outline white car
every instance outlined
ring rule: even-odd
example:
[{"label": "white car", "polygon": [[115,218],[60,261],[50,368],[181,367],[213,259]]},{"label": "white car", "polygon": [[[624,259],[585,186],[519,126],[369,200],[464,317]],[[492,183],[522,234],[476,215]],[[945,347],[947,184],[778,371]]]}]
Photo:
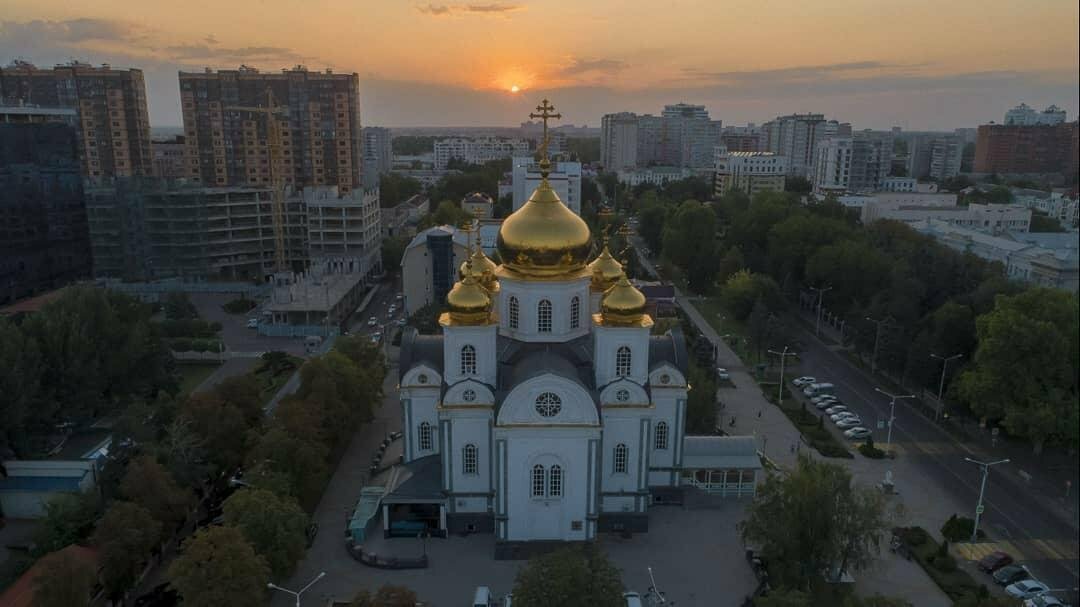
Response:
[{"label": "white car", "polygon": [[839,400],[837,396],[830,394],[826,394],[824,395],[816,396],[810,399],[812,403],[818,404],[823,401],[832,400]]},{"label": "white car", "polygon": [[247,328],[258,328],[259,323],[259,319],[257,318],[248,318],[246,324]]},{"label": "white car", "polygon": [[849,416],[836,421],[836,426],[841,429],[846,429],[854,427],[857,427],[861,425],[861,419],[857,416]]},{"label": "white car", "polygon": [[367,325],[370,326],[375,326],[378,324],[378,320],[376,316],[371,316],[368,320]]},{"label": "white car", "polygon": [[803,376],[793,380],[792,382],[794,386],[801,388],[811,384],[816,383],[816,378],[809,376]]},{"label": "white car", "polygon": [[1053,596],[1048,594],[1042,594],[1026,600],[1023,603],[1024,607],[1066,607],[1065,603]]},{"label": "white car", "polygon": [[843,411],[830,415],[830,419],[834,422],[837,422],[841,420],[846,419],[854,418],[858,419],[858,415],[853,412],[849,411]]},{"label": "white car", "polygon": [[1005,591],[1009,596],[1021,599],[1029,599],[1046,592],[1050,589],[1042,583],[1032,579],[1027,579],[1005,587]]},{"label": "white car", "polygon": [[849,439],[861,440],[869,437],[873,434],[871,430],[860,426],[856,426],[845,431],[844,436]]},{"label": "white car", "polygon": [[388,313],[389,315],[393,315],[396,311],[396,305],[391,304],[388,309]]},{"label": "white car", "polygon": [[723,368],[717,368],[716,371],[717,375],[717,379],[721,381],[730,381],[730,375],[727,369]]},{"label": "white car", "polygon": [[848,411],[847,407],[843,405],[835,405],[824,410],[827,414],[832,415],[843,412]]},{"label": "white car", "polygon": [[395,299],[397,300],[401,300],[403,299],[403,295],[402,293],[398,293],[395,295]]}]

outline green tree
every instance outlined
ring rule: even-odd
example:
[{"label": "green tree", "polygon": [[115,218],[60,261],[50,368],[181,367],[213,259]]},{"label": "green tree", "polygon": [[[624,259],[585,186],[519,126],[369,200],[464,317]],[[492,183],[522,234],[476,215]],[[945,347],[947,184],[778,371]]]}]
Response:
[{"label": "green tree", "polygon": [[1052,218],[1038,213],[1033,213],[1031,217],[1030,232],[1049,233],[1059,233],[1068,231],[1056,218]]},{"label": "green tree", "polygon": [[706,251],[711,254],[715,251],[716,216],[709,208],[694,200],[687,200],[680,205],[664,225],[663,236],[663,250],[665,257],[685,270],[689,269],[700,251]]},{"label": "green tree", "polygon": [[642,207],[638,215],[638,231],[648,247],[656,254],[660,253],[663,245],[662,241],[667,213],[666,209],[659,201]]},{"label": "green tree", "polygon": [[400,268],[406,248],[411,240],[404,236],[392,236],[383,239],[381,247],[382,268],[389,273],[396,273]]},{"label": "green tree", "polygon": [[745,268],[745,261],[741,249],[737,246],[731,246],[726,252],[720,260],[717,267],[716,278],[719,283],[724,284],[732,275]]},{"label": "green tree", "polygon": [[739,525],[743,541],[759,544],[765,557],[770,563],[770,571],[781,585],[808,591],[812,589],[823,571],[849,571],[866,567],[877,552],[890,523],[883,499],[875,489],[853,485],[850,473],[841,466],[800,457],[797,468],[789,476],[770,475],[760,487],[749,509],[748,517]]},{"label": "green tree", "polygon": [[68,545],[76,543],[88,536],[93,529],[93,525],[99,514],[99,502],[93,493],[85,494],[58,494],[45,502],[45,515],[40,521],[34,532],[34,553],[39,556],[59,550]]},{"label": "green tree", "polygon": [[170,532],[186,518],[193,496],[189,490],[179,487],[166,469],[152,456],[144,455],[131,460],[120,487],[121,494],[132,502],[146,509],[154,519],[160,522],[166,532]]},{"label": "green tree", "polygon": [[533,558],[517,573],[513,589],[514,603],[526,607],[547,607],[555,605],[562,607],[620,607],[625,604],[620,573],[595,546],[588,545],[583,547],[570,547]]},{"label": "green tree", "polygon": [[814,607],[812,595],[796,589],[782,588],[771,592],[766,596],[758,597],[754,599],[753,603],[754,607]]},{"label": "green tree", "polygon": [[37,405],[42,373],[42,357],[36,342],[28,337],[19,327],[4,318],[0,318],[0,393],[5,396],[0,401],[0,452],[8,445],[18,454],[24,454],[28,449],[29,436],[26,430],[28,420],[33,417],[32,412]]},{"label": "green tree", "polygon": [[1077,314],[1078,302],[1075,294],[1056,289],[1034,288],[1015,296],[999,296],[993,311],[978,317],[977,322],[978,345],[973,362],[958,378],[958,392],[976,414],[991,420],[998,420],[1011,434],[1031,440],[1037,454],[1047,441],[1059,441],[1076,448],[1080,421],[1077,386],[1077,375],[1080,364],[1080,331]]},{"label": "green tree", "polygon": [[186,607],[260,607],[265,604],[269,569],[264,561],[244,538],[240,530],[227,526],[212,526],[204,528],[185,541],[183,554],[172,563],[167,572],[170,584],[178,591]]},{"label": "green tree", "polygon": [[888,597],[876,594],[869,597],[850,596],[846,599],[843,605],[845,607],[912,607],[911,603],[903,599]]},{"label": "green tree", "polygon": [[412,177],[391,172],[379,175],[379,188],[380,206],[384,208],[393,207],[419,193],[423,190],[423,184]]},{"label": "green tree", "polygon": [[805,274],[807,285],[828,285],[833,288],[828,297],[843,310],[855,305],[869,303],[872,298],[883,289],[890,276],[891,263],[881,252],[867,244],[855,241],[842,241],[836,244],[824,246],[816,251],[807,261]]},{"label": "green tree", "polygon": [[134,583],[153,550],[162,541],[162,526],[145,508],[130,502],[116,501],[109,507],[96,530],[94,540],[100,550],[102,583],[111,596],[118,596],[131,587]]},{"label": "green tree", "polygon": [[183,320],[198,319],[198,314],[197,310],[187,294],[183,292],[172,292],[167,293],[162,304],[165,315],[168,320]]},{"label": "green tree", "polygon": [[737,319],[744,320],[749,317],[756,302],[761,300],[766,309],[775,309],[779,307],[781,299],[779,288],[773,279],[766,275],[753,273],[747,270],[742,270],[731,276],[721,289],[721,297],[725,305]]},{"label": "green tree", "polygon": [[187,425],[191,432],[201,439],[201,447],[208,460],[217,471],[225,471],[233,469],[241,463],[247,450],[246,437],[250,428],[243,410],[226,400],[216,391],[191,394],[180,407],[178,417],[181,422]]},{"label": "green tree", "polygon": [[843,221],[805,213],[796,213],[773,226],[768,233],[768,252],[772,268],[772,274],[781,278],[789,276],[798,283],[802,281],[806,261],[821,247],[850,238],[851,230]]},{"label": "green tree", "polygon": [[241,489],[228,498],[223,505],[225,523],[239,529],[254,549],[266,562],[275,578],[281,579],[291,573],[297,562],[304,554],[306,541],[305,532],[308,518],[295,499],[258,489]]},{"label": "green tree", "polygon": [[66,552],[56,552],[43,557],[38,566],[38,573],[33,582],[33,607],[69,607],[88,604],[91,597],[91,591],[97,580],[97,576],[91,565]]},{"label": "green tree", "polygon": [[291,436],[283,429],[274,427],[265,433],[254,446],[248,456],[247,461],[245,480],[257,487],[281,491],[280,483],[284,480],[286,492],[306,504],[316,501],[329,475],[326,461],[329,450],[322,444],[307,441]]},{"label": "green tree", "polygon": [[715,376],[710,370],[695,365],[689,367],[688,380],[693,387],[688,396],[686,425],[688,433],[694,435],[711,435],[717,425],[716,412],[716,389]]},{"label": "green tree", "polygon": [[360,591],[349,604],[348,607],[414,607],[419,601],[417,594],[407,587],[384,584],[373,595],[367,590]]},{"label": "green tree", "polygon": [[264,404],[258,379],[251,374],[244,374],[224,379],[215,386],[213,391],[224,401],[236,407],[242,413],[246,426],[255,428],[264,415],[263,408]]},{"label": "green tree", "polygon": [[809,194],[812,189],[812,185],[808,179],[804,177],[794,176],[788,176],[785,181],[785,191],[800,194]]}]

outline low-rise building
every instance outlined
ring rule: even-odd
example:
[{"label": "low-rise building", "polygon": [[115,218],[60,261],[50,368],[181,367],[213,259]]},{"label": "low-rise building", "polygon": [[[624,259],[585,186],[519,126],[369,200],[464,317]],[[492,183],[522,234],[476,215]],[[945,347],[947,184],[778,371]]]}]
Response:
[{"label": "low-rise building", "polygon": [[394,169],[393,172],[401,176],[409,177],[418,181],[427,188],[435,185],[445,177],[461,173],[461,171],[456,169]]},{"label": "low-rise building", "polygon": [[494,202],[491,197],[481,192],[477,191],[468,194],[461,200],[461,208],[475,218],[484,219],[490,219],[493,214]]},{"label": "low-rise building", "polygon": [[434,141],[434,169],[446,169],[451,160],[455,159],[464,163],[477,165],[494,160],[524,156],[529,154],[529,143],[521,139],[503,139],[491,137],[482,139],[451,138]]},{"label": "low-rise building", "polygon": [[1080,204],[1075,198],[1070,198],[1065,192],[1052,192],[1022,188],[1010,188],[1015,203],[1034,210],[1058,220],[1064,227],[1069,228],[1076,227],[1079,218]]},{"label": "low-rise building", "polygon": [[448,224],[427,229],[417,234],[407,246],[403,255],[401,263],[402,289],[406,314],[411,316],[419,309],[433,302],[444,302],[447,294],[457,279],[459,265],[465,261],[471,240],[471,235]]},{"label": "low-rise building", "polygon": [[649,184],[661,186],[671,181],[677,181],[691,177],[695,175],[693,170],[686,168],[657,166],[646,168],[617,172],[618,182],[633,186],[644,184]]},{"label": "low-rise building", "polygon": [[720,197],[732,191],[739,191],[752,195],[760,191],[784,191],[787,169],[785,157],[768,152],[731,151],[719,145],[715,151],[714,196]]},{"label": "low-rise building", "polygon": [[382,209],[381,218],[384,237],[415,236],[416,226],[420,219],[430,211],[430,200],[422,194],[417,194],[393,207]]},{"label": "low-rise building", "polygon": [[888,204],[875,200],[863,204],[861,212],[861,220],[864,225],[880,220],[891,220],[900,221],[914,226],[932,219],[940,220],[953,225],[994,234],[1006,232],[1027,232],[1030,228],[1032,210],[1019,205],[1011,204],[972,204],[965,207],[923,206],[915,206],[900,204]]},{"label": "low-rise building", "polygon": [[360,303],[365,291],[365,275],[358,272],[349,272],[348,268],[331,259],[321,259],[313,262],[304,273],[275,273],[270,302],[263,307],[264,322],[260,323],[258,329],[260,334],[272,336],[327,336],[339,334],[348,318]]}]

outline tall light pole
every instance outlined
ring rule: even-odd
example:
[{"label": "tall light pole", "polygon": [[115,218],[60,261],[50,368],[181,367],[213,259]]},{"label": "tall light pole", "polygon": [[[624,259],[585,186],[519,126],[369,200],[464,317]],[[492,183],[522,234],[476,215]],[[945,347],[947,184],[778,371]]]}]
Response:
[{"label": "tall light pole", "polygon": [[890,398],[890,411],[889,418],[887,423],[888,427],[886,447],[891,447],[891,437],[892,429],[895,418],[894,414],[896,401],[900,399],[914,399],[916,395],[893,395],[878,388],[875,388],[876,391]]},{"label": "tall light pole", "polygon": [[943,390],[948,363],[952,360],[963,357],[962,352],[954,355],[946,357],[939,356],[935,354],[930,354],[931,358],[935,358],[943,361],[943,367],[939,387],[938,397],[939,405],[935,420],[937,420],[940,415],[941,411],[944,407],[943,396]]},{"label": "tall light pole", "polygon": [[782,405],[782,398],[784,386],[784,367],[787,356],[795,356],[798,354],[794,352],[789,352],[789,347],[785,346],[784,350],[780,352],[768,350],[769,353],[780,356],[781,361],[780,374],[780,380],[778,394],[778,405]]},{"label": "tall light pole", "polygon": [[817,288],[813,287],[809,287],[811,291],[816,291],[818,294],[818,298],[815,327],[815,335],[820,335],[820,323],[822,307],[823,297],[824,292],[832,289],[834,287],[823,287]]},{"label": "tall light pole", "polygon": [[299,591],[293,591],[268,582],[267,587],[273,590],[281,591],[293,595],[295,598],[295,607],[301,607],[300,599],[302,594],[307,591],[310,587],[323,578],[327,574],[324,572],[320,572],[315,578]]},{"label": "tall light pole", "polygon": [[990,462],[982,462],[966,457],[965,461],[973,463],[981,467],[982,471],[982,477],[978,503],[976,509],[973,530],[970,542],[974,543],[977,539],[977,534],[981,515],[984,509],[983,502],[984,494],[988,473],[991,466],[1011,462],[1007,459]]},{"label": "tall light pole", "polygon": [[872,364],[872,374],[876,373],[876,362],[877,358],[882,325],[888,325],[891,321],[891,319],[887,317],[883,319],[876,320],[868,316],[865,319],[876,324],[876,332],[871,364]]}]

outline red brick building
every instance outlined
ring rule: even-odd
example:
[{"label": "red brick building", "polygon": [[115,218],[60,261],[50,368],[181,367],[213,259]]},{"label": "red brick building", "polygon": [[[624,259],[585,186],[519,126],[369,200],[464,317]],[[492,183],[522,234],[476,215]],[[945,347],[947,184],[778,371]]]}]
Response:
[{"label": "red brick building", "polygon": [[974,173],[1030,174],[1062,173],[1076,180],[1078,168],[1078,137],[1080,125],[1076,121],[1051,125],[1005,125],[993,124],[981,125],[978,129],[974,166]]}]

